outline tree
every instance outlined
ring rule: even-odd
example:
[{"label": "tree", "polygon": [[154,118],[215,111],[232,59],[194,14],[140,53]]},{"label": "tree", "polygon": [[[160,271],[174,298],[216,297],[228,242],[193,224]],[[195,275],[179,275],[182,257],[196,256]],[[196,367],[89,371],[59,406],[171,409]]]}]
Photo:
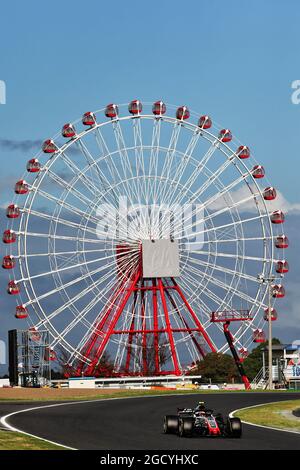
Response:
[{"label": "tree", "polygon": [[218,383],[231,382],[239,377],[239,375],[233,358],[229,354],[216,353],[215,352],[206,354],[206,355],[202,361],[197,362],[197,367],[188,375],[201,375],[203,380],[207,382],[209,379],[213,382]]},{"label": "tree", "polygon": [[[261,369],[263,365],[262,356],[262,350],[267,348],[268,344],[268,341],[261,343],[255,348],[252,351],[246,359],[245,359],[243,364],[245,369],[246,374],[250,381],[253,380],[258,373]],[[272,339],[272,344],[279,344],[281,343],[279,339],[275,338]]]},{"label": "tree", "polygon": [[[67,352],[63,348],[59,348],[57,351],[57,361],[60,366],[60,374],[64,377],[68,377],[77,376],[78,374],[76,371],[78,367],[83,363],[78,359],[73,362],[72,366],[69,365],[68,362],[69,357]],[[99,362],[96,367],[93,375],[96,377],[109,377],[113,376],[114,365],[108,353],[105,352],[102,356]]]},{"label": "tree", "polygon": [[[147,340],[144,344],[144,340],[142,336],[136,338],[135,343],[131,348],[131,359],[137,366],[137,370],[141,371],[145,376],[153,376],[157,373],[156,368],[156,349],[158,349],[158,360],[160,369],[162,369],[172,357],[169,341],[166,338],[165,340],[163,334],[158,333],[155,338],[155,335],[147,335]],[[143,367],[145,363],[146,367]]]}]

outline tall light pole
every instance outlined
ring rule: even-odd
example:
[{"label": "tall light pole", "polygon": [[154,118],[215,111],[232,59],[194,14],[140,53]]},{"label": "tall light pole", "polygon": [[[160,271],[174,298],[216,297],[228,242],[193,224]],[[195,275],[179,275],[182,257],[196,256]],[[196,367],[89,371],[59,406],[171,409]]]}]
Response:
[{"label": "tall light pole", "polygon": [[272,275],[264,277],[262,274],[257,277],[260,281],[260,282],[268,285],[268,369],[269,373],[268,378],[268,387],[271,391],[273,388],[273,372],[272,365],[273,367],[272,350],[272,299],[271,301],[272,295],[272,284],[276,277]]}]

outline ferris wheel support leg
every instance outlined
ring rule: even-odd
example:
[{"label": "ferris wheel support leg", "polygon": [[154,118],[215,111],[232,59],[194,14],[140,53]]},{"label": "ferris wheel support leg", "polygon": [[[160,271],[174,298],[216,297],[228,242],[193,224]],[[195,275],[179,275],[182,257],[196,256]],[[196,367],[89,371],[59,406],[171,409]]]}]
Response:
[{"label": "ferris wheel support leg", "polygon": [[158,310],[157,295],[156,284],[156,280],[155,277],[152,281],[153,291],[152,289],[153,297],[153,321],[155,333],[154,334],[154,339],[155,361],[155,374],[158,375],[160,371],[159,349],[159,340],[157,331],[158,329]]},{"label": "ferris wheel support leg", "polygon": [[133,338],[134,332],[133,334],[135,323],[135,312],[137,301],[137,293],[135,290],[134,295],[134,300],[132,312],[132,319],[130,327],[130,332],[128,336],[127,352],[126,356],[125,369],[125,375],[129,374],[130,365],[132,354],[132,344]]},{"label": "ferris wheel support leg", "polygon": [[175,375],[181,375],[181,371],[179,365],[175,346],[170,320],[165,296],[164,289],[161,278],[158,278],[158,287],[160,292],[166,323],[167,331],[169,339],[171,352]]},{"label": "ferris wheel support leg", "polygon": [[[166,294],[177,314],[184,325],[187,331],[190,335],[191,339],[193,342],[196,348],[202,357],[203,359],[205,356],[205,352],[195,337],[194,333],[188,325],[188,324],[180,312],[172,296],[168,290],[166,288]],[[198,333],[201,333],[200,329]]]},{"label": "ferris wheel support leg", "polygon": [[[101,320],[96,323],[91,336],[82,354],[87,358],[89,358],[95,346],[103,328],[111,312],[118,297],[120,296],[124,289],[124,285],[123,283],[119,289],[119,285],[111,297],[111,298],[107,303],[105,308],[106,312]],[[86,364],[82,361],[77,367],[75,375],[77,376],[81,376],[84,370]],[[111,306],[108,308],[109,304]]]},{"label": "ferris wheel support leg", "polygon": [[209,347],[211,351],[212,352],[216,352],[216,349],[209,336],[206,332],[198,318],[186,299],[181,289],[177,283],[174,278],[171,278],[172,282],[185,305],[192,317],[202,335]]},{"label": "ferris wheel support leg", "polygon": [[91,363],[88,367],[86,371],[88,375],[94,375],[95,371],[109,340],[113,333],[115,327],[125,307],[137,284],[140,277],[140,271],[138,271],[136,275],[127,290],[127,292],[115,314],[111,320],[109,325],[104,337],[102,337],[102,340],[95,353]]},{"label": "ferris wheel support leg", "polygon": [[142,334],[143,338],[142,339],[142,346],[143,366],[143,375],[147,375],[148,370],[147,351],[147,340],[146,327],[145,306],[145,292],[143,288],[144,286],[144,282],[142,279],[141,284],[141,288],[142,286],[141,293],[141,307],[142,327],[143,332]]}]

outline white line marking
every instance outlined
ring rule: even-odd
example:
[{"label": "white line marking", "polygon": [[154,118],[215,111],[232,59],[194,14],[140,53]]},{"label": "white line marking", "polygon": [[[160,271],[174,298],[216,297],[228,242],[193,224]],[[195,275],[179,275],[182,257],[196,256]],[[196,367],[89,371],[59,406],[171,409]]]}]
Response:
[{"label": "white line marking", "polygon": [[[300,434],[300,431],[290,430],[278,428],[257,424],[252,423],[247,421],[242,420],[241,419],[242,423],[252,426],[268,429],[282,432],[286,432],[296,434]],[[229,417],[234,417],[234,414],[240,411],[243,411],[248,409],[255,408],[271,404],[277,404],[281,402],[282,401],[283,402],[286,400],[278,400],[280,401],[266,403],[255,405],[250,406],[239,409],[233,410],[235,411],[230,412]]]},{"label": "white line marking", "polygon": [[[74,401],[76,402],[59,403],[29,408],[22,410],[16,411],[1,417],[0,422],[5,428],[11,431],[20,433],[55,445],[71,450],[79,450],[65,445],[54,441],[49,440],[16,428],[10,425],[7,420],[11,417],[15,415],[23,413],[40,409],[62,406],[75,405],[88,403],[103,402],[108,401],[129,399],[150,398],[176,396],[197,395],[197,393],[185,393],[183,394],[176,393],[172,394],[160,395],[155,395],[120,397],[110,398],[90,400]],[[268,429],[273,429],[277,431],[282,431],[294,433],[299,434],[299,432],[282,430],[277,428],[273,428],[242,421],[243,423],[254,426],[261,427]],[[237,412],[245,409],[252,408],[259,406],[263,406],[269,403],[264,403],[264,404],[250,406],[232,411],[229,415],[231,418]],[[268,404],[279,403],[278,402],[272,402]],[[201,394],[201,391],[198,392]]]},{"label": "white line marking", "polygon": [[60,443],[43,438],[16,428],[12,426],[8,423],[8,419],[13,416],[19,414],[40,409],[62,406],[90,403],[109,401],[118,400],[142,398],[149,398],[167,396],[196,395],[196,393],[189,393],[183,394],[173,393],[175,394],[158,395],[136,396],[108,398],[103,399],[87,400],[63,403],[59,403],[29,408],[10,413],[0,418],[0,423],[5,429],[23,434],[46,442],[71,450],[79,450],[65,445]]}]

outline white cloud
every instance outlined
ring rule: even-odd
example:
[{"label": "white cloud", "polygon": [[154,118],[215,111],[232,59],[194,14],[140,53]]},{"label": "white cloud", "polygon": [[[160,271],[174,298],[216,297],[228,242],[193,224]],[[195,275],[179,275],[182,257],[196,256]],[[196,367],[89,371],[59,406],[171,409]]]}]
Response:
[{"label": "white cloud", "polygon": [[[221,197],[209,205],[208,209],[210,210],[217,211],[227,207],[228,204],[237,203],[243,201],[236,207],[242,212],[247,212],[254,213],[257,211],[255,202],[254,201],[247,186],[246,185],[230,192],[230,196]],[[281,210],[285,213],[300,213],[300,203],[291,203],[284,197],[280,191],[276,190],[277,192],[277,197],[272,201],[266,201],[267,207],[270,212],[277,210]],[[255,186],[253,186],[253,191],[257,193],[257,190]],[[259,204],[263,204],[262,203],[258,198]]]}]

